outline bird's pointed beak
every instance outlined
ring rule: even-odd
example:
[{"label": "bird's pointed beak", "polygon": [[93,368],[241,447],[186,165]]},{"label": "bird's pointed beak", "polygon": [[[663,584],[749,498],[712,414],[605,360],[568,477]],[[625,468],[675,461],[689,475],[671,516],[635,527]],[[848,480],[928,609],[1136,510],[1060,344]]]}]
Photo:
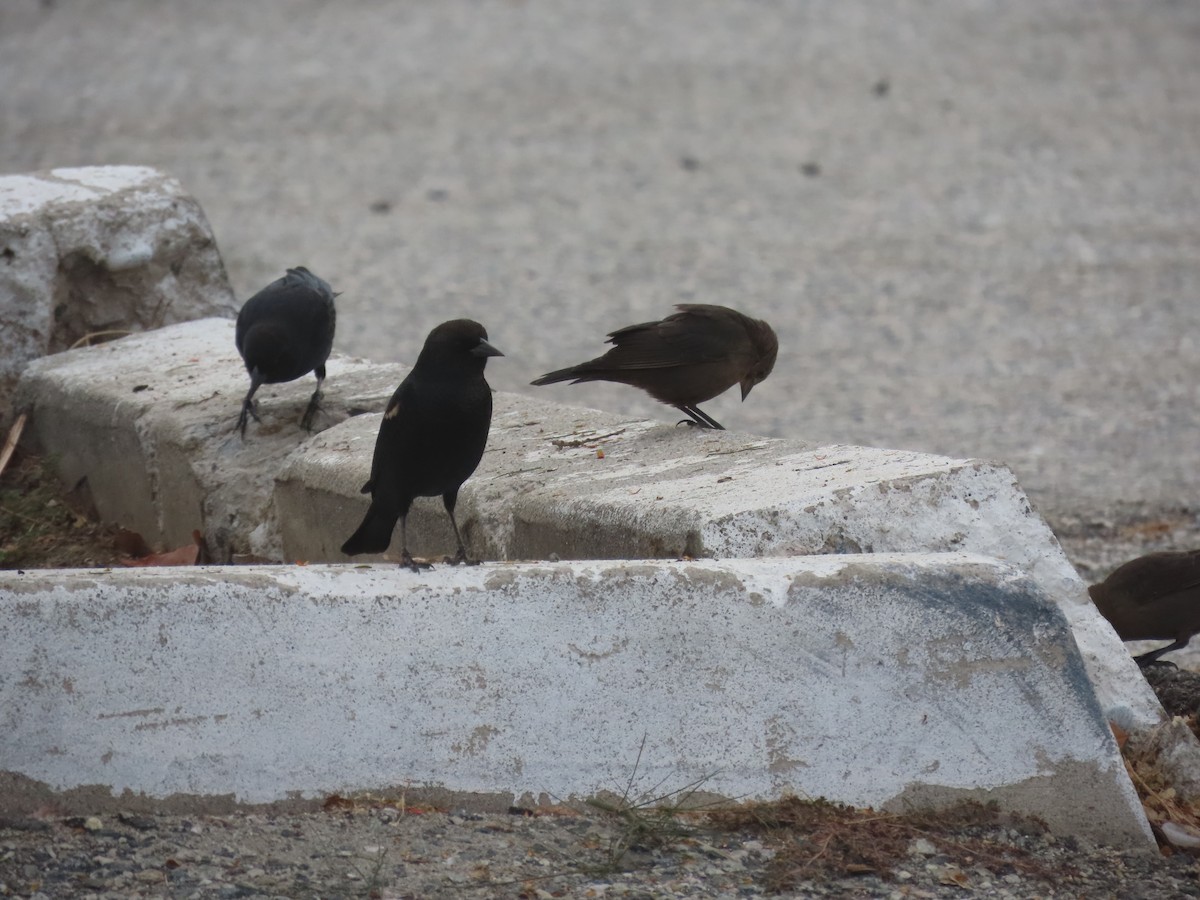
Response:
[{"label": "bird's pointed beak", "polygon": [[751,391],[756,382],[748,378],[740,381],[741,397],[742,401],[744,401]]},{"label": "bird's pointed beak", "polygon": [[472,355],[479,357],[504,357],[503,353],[485,340],[481,339],[477,345],[470,351]]}]

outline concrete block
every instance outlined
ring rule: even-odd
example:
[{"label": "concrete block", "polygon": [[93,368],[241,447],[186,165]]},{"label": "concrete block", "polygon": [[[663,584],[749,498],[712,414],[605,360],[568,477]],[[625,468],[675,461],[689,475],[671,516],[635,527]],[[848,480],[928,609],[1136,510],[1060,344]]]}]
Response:
[{"label": "concrete block", "polygon": [[[282,559],[273,499],[274,479],[287,456],[301,448],[309,436],[298,424],[316,382],[311,378],[261,388],[257,396],[262,423],[251,423],[244,442],[234,428],[249,381],[234,343],[234,322],[227,319],[209,319],[172,326],[98,346],[42,358],[30,364],[19,387],[19,402],[34,409],[30,426],[33,440],[50,455],[63,482],[72,486],[85,478],[100,516],[141,532],[148,541],[174,546],[190,542],[193,529],[202,531],[219,562],[244,553],[272,560]],[[381,409],[408,367],[373,364],[335,354],[330,358],[317,429],[370,409]]]},{"label": "concrete block", "polygon": [[12,391],[27,362],[66,349],[84,335],[110,330],[144,330],[201,317],[236,315],[237,308],[212,232],[199,204],[170,176],[151,168],[127,166],[58,169],[31,174],[0,177],[0,422],[9,415]]},{"label": "concrete block", "polygon": [[1149,846],[1150,832],[1060,609],[1025,572],[969,554],[874,555],[729,560],[494,564],[414,574],[391,566],[248,567],[126,571],[0,572],[0,729],[1,768],[61,791],[92,785],[156,798],[233,796],[240,802],[265,802],[405,784],[509,798],[580,798],[606,789],[671,790],[697,781],[715,795],[763,799],[793,792],[884,808],[976,798],[1043,818],[1056,829],[1120,845]]}]

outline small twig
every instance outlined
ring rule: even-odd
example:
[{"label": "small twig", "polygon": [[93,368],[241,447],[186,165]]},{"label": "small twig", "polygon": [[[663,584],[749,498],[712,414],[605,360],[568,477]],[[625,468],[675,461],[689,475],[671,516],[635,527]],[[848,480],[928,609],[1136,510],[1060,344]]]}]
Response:
[{"label": "small twig", "polygon": [[806,860],[799,868],[801,872],[813,865],[816,861],[824,856],[828,853],[829,846],[833,839],[834,833],[830,832],[824,838],[818,851]]},{"label": "small twig", "polygon": [[0,475],[2,475],[12,456],[23,431],[27,418],[27,412],[22,412],[17,418],[10,429],[0,454]]},{"label": "small twig", "polygon": [[[760,444],[753,444],[753,445],[729,449],[715,450],[706,452],[705,456],[708,458],[713,458],[726,455],[734,455],[752,452],[762,449],[766,445]],[[833,465],[839,464],[835,462]],[[845,460],[844,463],[850,460]]]},{"label": "small twig", "polygon": [[622,801],[627,803],[638,771],[648,735],[649,734],[644,732],[634,764],[626,788],[622,797]]},{"label": "small twig", "polygon": [[218,390],[204,397],[195,399],[180,401],[174,404],[174,409],[179,410],[191,406],[205,403],[213,399],[221,396],[221,392]]},{"label": "small twig", "polygon": [[85,346],[91,346],[94,338],[121,337],[130,335],[133,332],[126,330],[112,329],[114,330],[104,330],[90,333],[81,337],[72,344],[69,349],[76,349]]},{"label": "small twig", "polygon": [[595,447],[598,443],[606,439],[619,436],[624,433],[626,429],[623,428],[604,434],[578,438],[573,440],[561,439],[553,439],[549,442],[558,449],[563,449],[585,447],[590,449]]}]

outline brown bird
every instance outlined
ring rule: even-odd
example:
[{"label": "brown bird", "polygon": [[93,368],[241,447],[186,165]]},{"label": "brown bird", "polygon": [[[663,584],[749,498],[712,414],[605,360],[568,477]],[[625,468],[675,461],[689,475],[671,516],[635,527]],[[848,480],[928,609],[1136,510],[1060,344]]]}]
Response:
[{"label": "brown bird", "polygon": [[544,375],[532,382],[533,386],[564,382],[610,381],[643,389],[655,399],[679,409],[689,417],[688,424],[717,429],[724,427],[698,408],[698,404],[714,398],[736,384],[740,384],[743,402],[753,387],[767,378],[776,362],[778,343],[774,330],[764,321],[753,319],[737,311],[718,305],[682,304],[675,307],[680,311],[662,320],[628,326],[608,334],[608,342],[615,346],[601,357]]},{"label": "brown bird", "polygon": [[1096,607],[1113,626],[1123,641],[1142,640],[1173,640],[1171,644],[1135,657],[1139,666],[1149,665],[1166,653],[1183,648],[1200,629],[1200,550],[1176,552],[1155,552],[1134,559],[1117,568],[1104,581],[1089,586],[1089,593]]}]

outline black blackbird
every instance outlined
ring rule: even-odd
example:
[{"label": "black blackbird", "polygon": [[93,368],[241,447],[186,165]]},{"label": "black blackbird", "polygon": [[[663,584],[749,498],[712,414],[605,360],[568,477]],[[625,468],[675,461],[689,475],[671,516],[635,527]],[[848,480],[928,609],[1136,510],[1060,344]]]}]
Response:
[{"label": "black blackbird", "polygon": [[253,398],[260,385],[288,382],[314,371],[318,385],[301,420],[301,427],[311,430],[326,373],[325,364],[331,352],[335,329],[336,313],[334,303],[335,294],[327,283],[303,267],[287,269],[286,275],[270,284],[246,301],[238,315],[234,339],[251,379],[250,389],[244,400],[237,426],[243,438],[249,417],[259,421]]},{"label": "black blackbird", "polygon": [[696,405],[714,398],[735,384],[740,384],[742,399],[772,372],[779,347],[775,333],[765,321],[752,319],[734,310],[718,305],[682,304],[675,307],[680,311],[662,320],[628,326],[608,334],[608,342],[615,346],[601,357],[540,376],[532,385],[545,385],[569,380],[573,383],[603,381],[622,383],[643,389],[658,401],[678,408],[690,418],[689,424],[718,429],[724,428]]},{"label": "black blackbird", "polygon": [[1113,626],[1122,640],[1173,640],[1170,645],[1143,654],[1135,658],[1140,666],[1148,665],[1166,653],[1183,648],[1200,629],[1200,550],[1176,552],[1157,552],[1133,559],[1114,570],[1105,580],[1089,587],[1089,593],[1097,608]]},{"label": "black blackbird", "polygon": [[414,366],[393,395],[382,420],[375,447],[370,478],[361,490],[373,497],[363,522],[341,548],[344,554],[381,553],[388,548],[398,518],[401,526],[401,565],[418,570],[406,543],[406,518],[414,498],[441,495],[457,540],[457,555],[446,562],[467,562],[466,550],[454,516],[458,490],[479,464],[486,444],[492,412],[492,394],[483,374],[488,357],[504,355],[488,342],[485,328],[473,320],[459,319],[442,323],[431,331]]}]

